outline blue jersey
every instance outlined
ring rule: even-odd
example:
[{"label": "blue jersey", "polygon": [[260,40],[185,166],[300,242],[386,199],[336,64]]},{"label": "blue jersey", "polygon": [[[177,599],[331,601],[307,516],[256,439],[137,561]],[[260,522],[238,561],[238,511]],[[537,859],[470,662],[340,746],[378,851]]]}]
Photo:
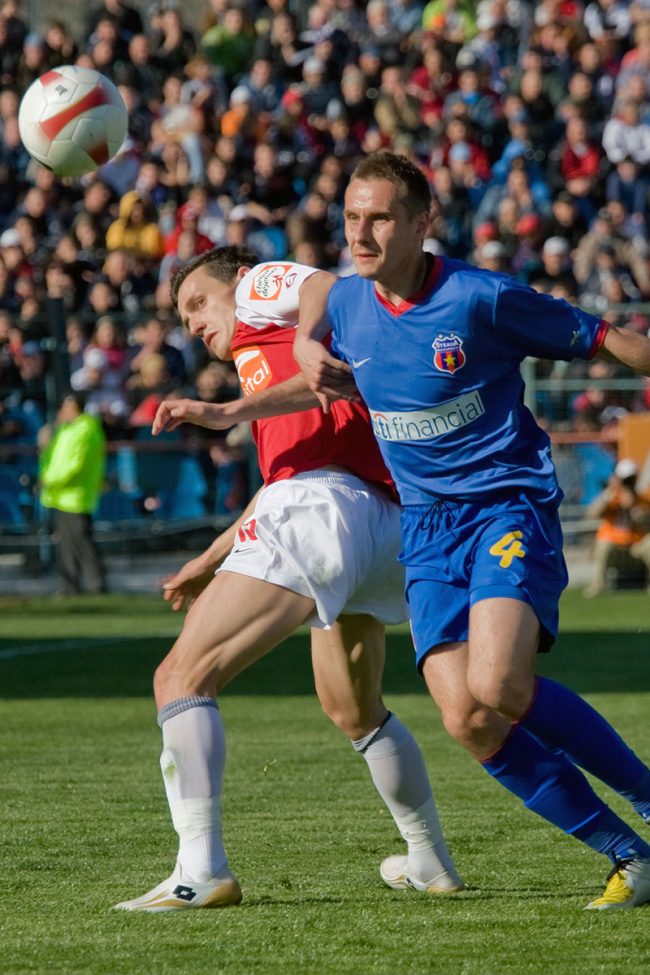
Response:
[{"label": "blue jersey", "polygon": [[471,500],[510,490],[533,492],[539,500],[561,498],[551,458],[549,440],[524,404],[520,364],[527,355],[552,359],[590,358],[597,352],[605,336],[608,324],[562,300],[539,294],[511,278],[445,258],[435,258],[423,292],[395,308],[378,296],[374,283],[356,275],[337,281],[330,292],[328,309],[333,332],[332,352],[351,364],[357,386],[369,408],[375,436],[405,505],[421,504],[443,496]]}]

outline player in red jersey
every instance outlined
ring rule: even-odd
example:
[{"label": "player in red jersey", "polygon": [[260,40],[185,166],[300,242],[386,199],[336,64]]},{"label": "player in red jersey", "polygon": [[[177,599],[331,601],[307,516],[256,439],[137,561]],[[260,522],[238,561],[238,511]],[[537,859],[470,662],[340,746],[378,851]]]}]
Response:
[{"label": "player in red jersey", "polygon": [[[200,256],[176,273],[171,292],[185,326],[218,358],[234,357],[245,398],[230,404],[202,404],[187,400],[163,402],[154,423],[154,433],[190,421],[215,429],[251,418],[265,485],[238,521],[167,584],[165,598],[176,608],[192,603],[180,637],[155,673],[154,690],[163,740],[161,766],[173,823],[181,842],[173,875],[144,895],[116,906],[128,910],[161,911],[239,904],[242,892],[228,865],[221,834],[220,797],[225,755],[224,729],[215,697],[229,681],[304,624],[312,626],[312,659],[317,693],[324,711],[365,757],[374,783],[407,844],[408,854],[389,857],[381,864],[382,877],[394,887],[404,883],[430,893],[452,893],[463,887],[447,850],[420,750],[410,733],[383,705],[381,687],[385,645],[384,624],[405,619],[401,572],[396,560],[400,544],[399,514],[394,491],[375,442],[364,404],[340,401],[325,415],[302,379],[292,355],[294,333],[304,295],[325,313],[326,298],[335,278],[328,273],[290,263],[261,264],[246,248],[224,247]],[[304,412],[273,416],[280,400],[286,412],[287,392],[293,392],[296,407],[315,404]]]}]

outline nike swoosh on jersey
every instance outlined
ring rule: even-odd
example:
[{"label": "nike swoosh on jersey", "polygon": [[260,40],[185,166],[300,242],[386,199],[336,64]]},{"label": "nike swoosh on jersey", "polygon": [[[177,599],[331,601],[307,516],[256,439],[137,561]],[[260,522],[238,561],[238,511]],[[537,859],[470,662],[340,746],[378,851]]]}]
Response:
[{"label": "nike swoosh on jersey", "polygon": [[360,367],[369,361],[373,357],[367,357],[360,360],[357,360],[353,359],[352,362],[354,368],[358,368]]}]

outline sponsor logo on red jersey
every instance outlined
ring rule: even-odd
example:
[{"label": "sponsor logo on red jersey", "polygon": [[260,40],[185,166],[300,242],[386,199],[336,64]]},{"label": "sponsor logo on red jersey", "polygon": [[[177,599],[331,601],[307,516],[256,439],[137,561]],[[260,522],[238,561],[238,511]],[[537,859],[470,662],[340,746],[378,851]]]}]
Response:
[{"label": "sponsor logo on red jersey", "polygon": [[[250,299],[269,301],[277,299],[280,294],[285,276],[291,269],[291,265],[285,264],[267,264],[262,267],[254,274],[251,286]],[[289,288],[294,282],[296,275],[293,271],[285,283]]]},{"label": "sponsor logo on red jersey", "polygon": [[448,336],[438,335],[432,345],[434,352],[434,365],[439,371],[444,372],[453,373],[464,366],[466,362],[466,357],[462,347],[462,340],[453,333]]},{"label": "sponsor logo on red jersey", "polygon": [[271,383],[272,377],[270,366],[266,357],[259,347],[250,347],[234,352],[234,359],[242,390],[246,397],[265,388]]}]

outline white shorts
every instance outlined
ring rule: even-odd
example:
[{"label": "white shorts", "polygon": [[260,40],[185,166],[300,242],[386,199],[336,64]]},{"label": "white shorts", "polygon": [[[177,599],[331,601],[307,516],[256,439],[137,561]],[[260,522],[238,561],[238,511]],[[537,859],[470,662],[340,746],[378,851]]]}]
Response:
[{"label": "white shorts", "polygon": [[407,619],[403,570],[397,559],[401,547],[399,506],[379,490],[350,474],[319,470],[277,482],[263,489],[258,499],[254,513],[239,530],[233,549],[218,570],[246,575],[275,584],[314,599],[317,613],[308,622],[312,627],[329,628],[341,614],[369,614],[384,623],[396,623]]}]

